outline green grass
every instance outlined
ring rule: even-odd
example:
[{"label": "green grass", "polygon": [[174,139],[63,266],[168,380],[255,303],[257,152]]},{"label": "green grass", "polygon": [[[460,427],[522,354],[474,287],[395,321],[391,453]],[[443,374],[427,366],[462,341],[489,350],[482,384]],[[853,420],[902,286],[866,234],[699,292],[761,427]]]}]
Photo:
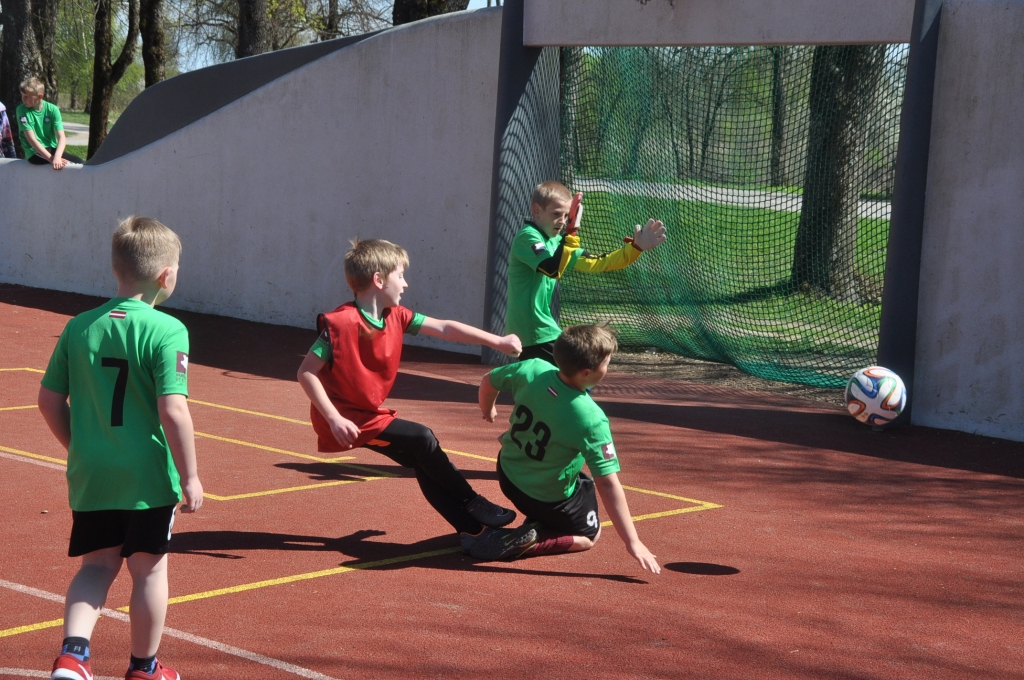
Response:
[{"label": "green grass", "polygon": [[88,157],[87,156],[88,146],[68,145],[65,148],[66,153],[72,154],[84,159]]},{"label": "green grass", "polygon": [[[61,113],[62,121],[88,125],[90,121],[90,114],[77,111],[68,111],[62,110]],[[108,118],[108,129],[118,119],[119,114],[112,112]]]},{"label": "green grass", "polygon": [[[599,275],[573,273],[565,278],[561,292],[563,323],[609,319],[618,328],[625,346],[654,346],[690,356],[730,362],[763,376],[829,386],[844,384],[846,375],[874,359],[881,305],[844,303],[817,294],[789,290],[784,284],[789,280],[799,214],[763,209],[651,198],[628,197],[589,192],[581,235],[586,246],[594,251],[615,249],[633,225],[653,216],[662,219],[669,229],[669,241],[626,270]],[[860,222],[855,265],[862,278],[881,285],[889,221],[863,218]]]}]

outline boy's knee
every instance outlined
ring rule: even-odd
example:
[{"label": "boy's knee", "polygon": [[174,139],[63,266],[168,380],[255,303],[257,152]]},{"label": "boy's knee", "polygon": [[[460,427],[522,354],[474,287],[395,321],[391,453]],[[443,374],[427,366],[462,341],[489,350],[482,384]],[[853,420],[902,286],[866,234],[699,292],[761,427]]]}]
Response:
[{"label": "boy's knee", "polygon": [[144,577],[166,570],[167,560],[167,554],[158,555],[149,553],[137,552],[129,556],[126,560],[129,571],[133,579]]}]

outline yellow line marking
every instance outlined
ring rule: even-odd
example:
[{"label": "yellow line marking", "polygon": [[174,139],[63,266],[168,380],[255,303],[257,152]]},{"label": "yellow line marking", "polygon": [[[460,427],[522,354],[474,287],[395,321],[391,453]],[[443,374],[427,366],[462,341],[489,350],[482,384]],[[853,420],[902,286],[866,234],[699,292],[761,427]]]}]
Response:
[{"label": "yellow line marking", "polygon": [[496,462],[498,458],[485,456],[469,453],[448,449],[443,449],[447,454],[451,454],[466,457],[489,461],[492,462]]},{"label": "yellow line marking", "polygon": [[673,499],[696,504],[708,505],[708,509],[721,508],[723,506],[708,502],[679,496],[656,491],[623,485],[624,489],[636,492]]},{"label": "yellow line marking", "polygon": [[[455,547],[401,556],[359,564],[341,566],[329,569],[266,580],[187,595],[170,598],[167,604],[175,604],[193,601],[291,583],[355,571],[368,569],[460,552],[462,548]],[[128,611],[128,606],[117,609],[119,611]]]},{"label": "yellow line marking", "polygon": [[[269,579],[170,598],[168,604],[176,604],[190,602],[308,580],[413,561],[460,552],[460,547],[444,549],[401,556],[360,564],[340,566],[334,568]],[[717,504],[634,487],[623,487],[632,491],[691,502],[697,504],[690,507],[640,515],[631,518],[635,522],[724,507]],[[39,623],[0,631],[0,638],[62,625],[63,619]],[[354,482],[340,481],[294,488],[315,488],[319,486],[330,486]],[[129,612],[129,606],[121,606],[116,611]],[[611,521],[604,521],[601,526],[611,526]],[[281,493],[289,490],[279,490],[265,493]],[[234,497],[219,497],[226,500]],[[238,497],[247,497],[248,493]]]},{"label": "yellow line marking", "polygon": [[24,367],[22,368],[0,368],[0,372],[5,372],[24,371],[38,373],[43,374],[46,372],[43,370],[32,368]]},{"label": "yellow line marking", "polygon": [[54,458],[2,446],[0,446],[0,451],[17,455],[55,463],[66,466],[67,462],[66,460]]},{"label": "yellow line marking", "polygon": [[31,405],[27,406],[22,406],[4,407],[0,407],[0,411],[10,411],[21,410],[34,409],[38,407],[35,405]]},{"label": "yellow line marking", "polygon": [[343,480],[339,480],[308,485],[256,492],[238,494],[227,496],[220,496],[213,494],[205,493],[204,497],[219,501],[226,501],[266,496],[319,488],[329,487],[384,479],[384,477],[368,477],[363,479]]},{"label": "yellow line marking", "polygon": [[335,462],[341,460],[351,460],[356,457],[350,456],[331,459],[291,451],[239,440],[196,431],[195,436],[233,444],[277,453],[309,460],[313,460],[319,462]]},{"label": "yellow line marking", "polygon": [[279,420],[308,426],[312,426],[311,422],[262,412],[244,409],[193,399],[189,399],[190,403],[241,413]]},{"label": "yellow line marking", "polygon": [[64,622],[63,618],[59,619],[2,630],[0,630],[0,638],[7,637],[29,632],[62,626]]}]

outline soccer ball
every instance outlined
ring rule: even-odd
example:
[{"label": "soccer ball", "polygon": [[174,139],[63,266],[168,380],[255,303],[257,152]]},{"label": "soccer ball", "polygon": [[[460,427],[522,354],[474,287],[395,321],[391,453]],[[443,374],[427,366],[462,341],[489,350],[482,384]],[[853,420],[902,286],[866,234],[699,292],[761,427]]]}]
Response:
[{"label": "soccer ball", "polygon": [[874,426],[884,426],[900,415],[906,405],[907,393],[903,382],[899,376],[891,370],[877,366],[871,366],[863,369],[854,374],[848,383],[845,394],[845,400],[848,411],[859,421]]}]

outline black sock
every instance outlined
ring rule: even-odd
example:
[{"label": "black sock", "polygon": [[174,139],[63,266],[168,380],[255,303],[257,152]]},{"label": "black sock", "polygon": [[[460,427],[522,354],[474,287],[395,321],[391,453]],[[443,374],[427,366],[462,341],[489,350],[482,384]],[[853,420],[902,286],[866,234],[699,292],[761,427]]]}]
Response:
[{"label": "black sock", "polygon": [[144,658],[139,658],[132,655],[130,657],[130,670],[140,670],[146,673],[152,673],[156,663],[156,657],[155,655]]},{"label": "black sock", "polygon": [[68,637],[63,640],[61,654],[71,654],[83,662],[89,661],[90,656],[90,640],[80,637]]}]

